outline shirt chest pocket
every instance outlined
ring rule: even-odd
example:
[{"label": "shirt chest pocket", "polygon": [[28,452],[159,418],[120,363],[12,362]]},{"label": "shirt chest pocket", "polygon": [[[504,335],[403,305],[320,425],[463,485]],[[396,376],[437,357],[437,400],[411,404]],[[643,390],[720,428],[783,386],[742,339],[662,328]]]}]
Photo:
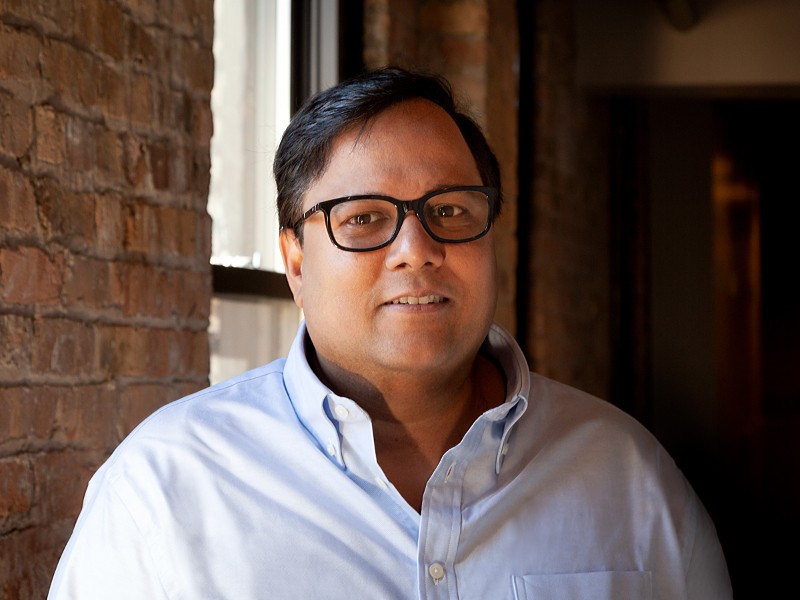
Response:
[{"label": "shirt chest pocket", "polygon": [[651,572],[647,571],[608,571],[604,572],[553,574],[537,574],[518,576],[513,576],[512,581],[515,600],[652,600]]}]

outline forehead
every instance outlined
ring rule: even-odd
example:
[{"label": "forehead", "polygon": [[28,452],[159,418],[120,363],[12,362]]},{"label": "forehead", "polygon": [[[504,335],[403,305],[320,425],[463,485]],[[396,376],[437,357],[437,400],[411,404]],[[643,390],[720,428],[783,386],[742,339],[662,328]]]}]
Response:
[{"label": "forehead", "polygon": [[413,99],[393,105],[362,125],[346,130],[333,140],[328,164],[322,175],[308,190],[312,201],[360,193],[383,193],[407,198],[415,197],[438,187],[457,185],[481,185],[481,178],[470,150],[455,122],[440,106],[423,99]]}]

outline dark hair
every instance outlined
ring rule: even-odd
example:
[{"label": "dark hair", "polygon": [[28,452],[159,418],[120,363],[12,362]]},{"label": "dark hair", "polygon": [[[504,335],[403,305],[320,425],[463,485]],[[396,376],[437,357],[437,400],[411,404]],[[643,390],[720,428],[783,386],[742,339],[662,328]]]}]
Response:
[{"label": "dark hair", "polygon": [[[312,97],[294,116],[284,134],[275,155],[273,170],[277,188],[277,205],[280,228],[293,228],[302,215],[302,197],[310,186],[323,174],[329,163],[332,144],[339,135],[356,126],[362,127],[386,109],[403,101],[418,98],[429,100],[444,109],[458,126],[475,160],[483,185],[500,189],[500,176],[498,162],[479,126],[471,117],[458,109],[449,83],[441,77],[394,67],[386,67],[351,78]],[[499,214],[502,197],[499,193],[494,216]]]}]

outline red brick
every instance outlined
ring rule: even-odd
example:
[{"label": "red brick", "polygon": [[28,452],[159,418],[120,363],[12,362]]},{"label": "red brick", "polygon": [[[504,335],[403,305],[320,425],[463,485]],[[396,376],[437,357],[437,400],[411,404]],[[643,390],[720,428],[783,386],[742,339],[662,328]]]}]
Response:
[{"label": "red brick", "polygon": [[59,97],[71,105],[76,106],[81,102],[85,103],[89,100],[82,92],[82,84],[91,74],[91,58],[88,54],[69,43],[59,40],[47,39],[42,49],[41,69],[43,78],[51,84]]},{"label": "red brick", "polygon": [[52,436],[59,396],[43,394],[41,387],[17,387],[0,388],[0,404],[7,419],[0,419],[0,440],[5,440],[6,443],[18,441],[29,447],[33,447],[38,443],[45,444]]},{"label": "red brick", "polygon": [[7,228],[15,230],[32,231],[37,229],[38,223],[36,216],[36,203],[31,182],[25,174],[0,167],[0,199],[4,199],[0,204],[0,228]]},{"label": "red brick", "polygon": [[162,68],[167,68],[161,40],[161,35],[158,29],[133,20],[128,20],[127,27],[128,59],[138,66],[158,71]]},{"label": "red brick", "polygon": [[20,31],[0,24],[0,79],[9,78],[20,80],[29,80],[32,74],[38,73],[38,61],[40,46],[39,36],[29,30]]},{"label": "red brick", "polygon": [[91,324],[67,319],[55,318],[34,320],[34,338],[36,342],[33,346],[32,368],[41,373],[68,375],[90,375],[94,373],[95,353],[94,330]]},{"label": "red brick", "polygon": [[127,75],[113,66],[102,63],[97,66],[93,89],[97,104],[107,118],[127,122],[130,111],[130,99],[127,88]]},{"label": "red brick", "polygon": [[148,153],[150,160],[150,169],[152,176],[153,187],[157,190],[168,190],[170,185],[170,159],[172,150],[168,141],[164,140],[160,140],[152,142],[148,147]]},{"label": "red brick", "polygon": [[56,165],[64,164],[65,157],[65,127],[64,116],[51,107],[47,106],[40,106],[35,109],[35,123],[36,147],[35,156],[40,161]]},{"label": "red brick", "polygon": [[206,100],[195,100],[191,106],[192,126],[192,130],[193,141],[195,145],[203,148],[209,147],[211,138],[213,134],[213,118],[210,105]]},{"label": "red brick", "polygon": [[0,153],[19,158],[28,152],[33,140],[33,118],[30,106],[17,98],[6,94],[0,94]]},{"label": "red brick", "polygon": [[111,130],[98,128],[95,133],[95,143],[97,144],[96,163],[96,172],[101,181],[111,185],[123,184],[124,180],[124,155],[123,142],[115,131]]},{"label": "red brick", "polygon": [[121,377],[166,377],[170,375],[167,358],[169,351],[168,330],[150,329],[140,327],[106,326],[99,329],[99,346],[100,368],[106,374]]},{"label": "red brick", "polygon": [[68,116],[66,122],[66,147],[67,167],[76,172],[82,172],[86,173],[90,172],[95,163],[95,144],[94,125],[83,118],[72,116]]},{"label": "red brick", "polygon": [[88,481],[96,469],[101,458],[98,453],[89,453],[77,451],[62,451],[64,452],[41,454],[36,456],[33,462],[34,479],[38,492],[35,499],[41,512],[41,519],[45,522],[56,522],[62,519],[72,518],[79,512]]},{"label": "red brick", "polygon": [[194,40],[182,38],[172,38],[171,57],[174,66],[172,76],[175,81],[179,82],[182,89],[189,89],[196,93],[210,93],[213,86],[214,72],[213,54],[210,47],[202,47]]},{"label": "red brick", "polygon": [[60,258],[53,259],[40,249],[31,247],[23,247],[15,250],[0,248],[0,300],[12,304],[56,304],[59,299],[59,293],[62,283],[63,262]]},{"label": "red brick", "polygon": [[0,525],[11,515],[25,513],[30,510],[34,487],[33,474],[30,465],[27,460],[12,457],[8,458],[0,458]]},{"label": "red brick", "polygon": [[155,20],[160,8],[160,4],[159,0],[127,0],[126,5],[134,17],[147,24],[152,24]]},{"label": "red brick", "polygon": [[95,238],[94,205],[94,196],[90,194],[80,194],[67,192],[60,188],[55,180],[45,180],[39,184],[38,193],[40,210],[51,239],[56,240],[72,248],[88,248]]},{"label": "red brick", "polygon": [[32,323],[30,318],[17,315],[6,314],[0,316],[0,380],[13,381],[30,373],[32,338]]},{"label": "red brick", "polygon": [[75,18],[74,30],[76,38],[82,40],[87,47],[94,48],[98,41],[100,30],[103,24],[100,20],[101,11],[99,6],[105,3],[105,0],[82,0],[79,2],[74,2]]},{"label": "red brick", "polygon": [[168,316],[169,299],[173,291],[169,285],[169,273],[146,264],[135,263],[122,266],[119,272],[120,276],[120,288],[122,292],[123,313],[128,316],[146,316],[160,318]]},{"label": "red brick", "polygon": [[65,277],[64,290],[64,301],[66,305],[80,308],[99,309],[112,307],[116,304],[111,291],[112,287],[111,283],[113,264],[104,260],[81,256],[74,257]]},{"label": "red brick", "polygon": [[435,2],[424,5],[420,11],[419,23],[422,30],[431,30],[439,37],[451,34],[467,35],[471,34],[484,35],[486,31],[488,19],[488,11],[485,4],[467,0],[451,2]]},{"label": "red brick", "polygon": [[126,17],[122,9],[121,5],[115,2],[100,2],[97,6],[99,13],[97,18],[101,26],[99,30],[97,50],[104,53],[115,61],[121,61],[125,55],[125,47]]},{"label": "red brick", "polygon": [[125,211],[122,198],[114,193],[98,194],[95,200],[95,213],[94,218],[96,233],[96,237],[94,251],[104,257],[113,257],[122,250],[124,244],[126,223],[125,218]]},{"label": "red brick", "polygon": [[126,216],[124,246],[129,251],[157,256],[160,247],[159,240],[160,233],[158,209],[144,204],[137,204],[130,207],[129,212]]},{"label": "red brick", "polygon": [[148,74],[140,73],[134,73],[130,75],[131,94],[135,101],[131,103],[131,121],[136,125],[143,127],[152,126],[155,119],[155,96],[154,83]]},{"label": "red brick", "polygon": [[182,271],[177,274],[177,287],[172,297],[174,305],[174,313],[188,319],[208,320],[209,316],[209,304],[204,300],[211,295],[211,278],[208,272]]},{"label": "red brick", "polygon": [[147,163],[142,142],[134,135],[129,132],[124,132],[120,137],[123,149],[123,167],[126,179],[128,183],[135,187],[139,186],[143,181],[147,173]]},{"label": "red brick", "polygon": [[117,393],[111,384],[62,387],[47,387],[40,390],[37,394],[49,403],[55,401],[55,409],[51,423],[52,432],[51,436],[54,441],[67,445],[71,448],[99,449],[109,452],[117,442],[113,424],[117,417]]},{"label": "red brick", "polygon": [[120,389],[119,406],[119,413],[114,425],[118,439],[122,439],[148,416],[164,405],[183,396],[167,385],[147,383],[148,384],[131,384],[124,386]]}]

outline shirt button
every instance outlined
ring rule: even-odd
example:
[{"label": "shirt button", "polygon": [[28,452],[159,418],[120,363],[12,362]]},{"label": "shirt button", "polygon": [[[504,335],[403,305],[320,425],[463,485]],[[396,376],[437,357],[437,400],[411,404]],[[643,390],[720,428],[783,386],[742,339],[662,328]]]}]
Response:
[{"label": "shirt button", "polygon": [[431,577],[437,583],[443,578],[445,573],[444,568],[440,563],[436,562],[430,565],[428,570]]},{"label": "shirt button", "polygon": [[340,419],[344,419],[348,417],[349,413],[348,409],[342,405],[336,405],[334,409],[335,415]]},{"label": "shirt button", "polygon": [[327,446],[327,451],[330,456],[334,456],[336,452],[335,445],[334,447],[333,443],[328,443]]}]

